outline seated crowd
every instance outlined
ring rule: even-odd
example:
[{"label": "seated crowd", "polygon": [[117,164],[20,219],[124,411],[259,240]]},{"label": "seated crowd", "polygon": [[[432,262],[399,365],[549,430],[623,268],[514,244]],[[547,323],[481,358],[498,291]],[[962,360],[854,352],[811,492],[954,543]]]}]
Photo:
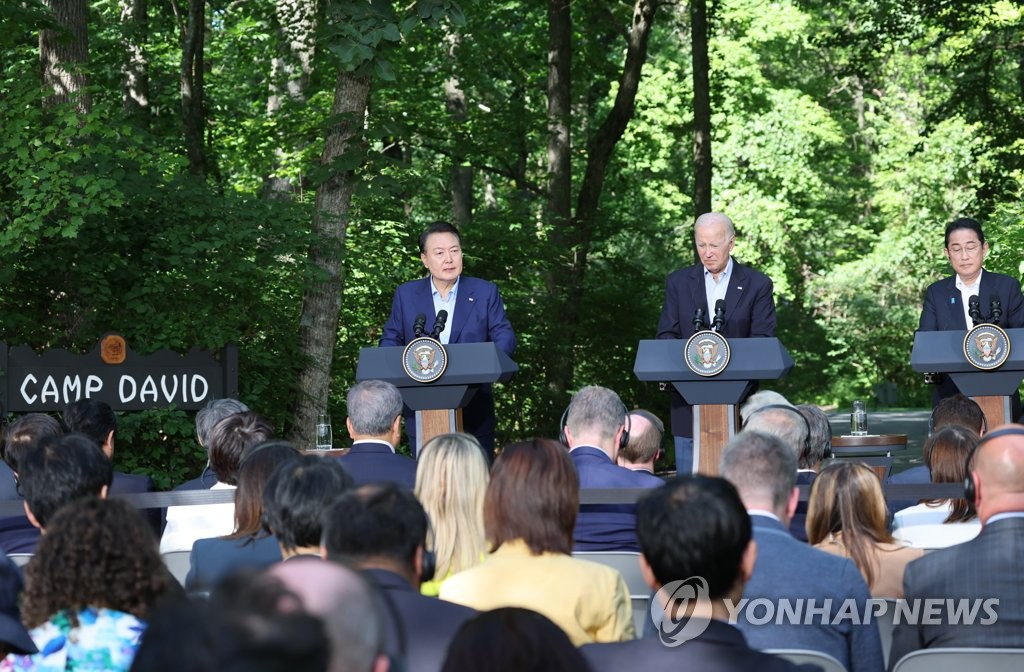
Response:
[{"label": "seated crowd", "polygon": [[[215,400],[196,414],[196,437],[209,459],[201,475],[175,490],[229,490],[234,500],[138,510],[116,495],[153,491],[153,480],[114,471],[116,416],[106,404],[85,399],[69,406],[59,421],[45,414],[26,414],[6,427],[0,469],[0,500],[22,501],[24,513],[0,519],[0,545],[7,554],[33,554],[22,568],[5,555],[0,564],[0,670],[319,670],[339,672],[502,670],[784,670],[801,668],[773,650],[802,649],[828,655],[849,672],[881,670],[913,650],[957,646],[1024,648],[1024,601],[1018,590],[1017,548],[1024,538],[1024,427],[1012,425],[987,433],[977,404],[959,396],[937,406],[922,467],[892,482],[966,482],[963,498],[886,504],[880,477],[861,463],[831,459],[829,419],[815,406],[793,406],[777,393],[756,393],[740,409],[746,425],[722,450],[721,477],[682,475],[667,481],[653,474],[665,428],[656,414],[628,409],[614,391],[591,385],[576,392],[563,416],[560,441],[538,438],[506,445],[492,462],[471,434],[436,435],[413,460],[396,453],[403,423],[401,395],[389,382],[363,381],[349,391],[346,424],[353,448],[340,457],[303,451],[277,437],[268,421],[235,399]],[[872,598],[1000,600],[995,625],[952,624],[948,618],[897,621],[887,655],[873,609]],[[600,560],[601,552],[634,553],[643,589]],[[582,491],[623,488],[640,497],[633,503],[579,503]],[[188,552],[190,569],[179,584],[160,555]],[[649,599],[650,609],[639,620],[633,602]],[[801,503],[800,485],[811,487]]]}]

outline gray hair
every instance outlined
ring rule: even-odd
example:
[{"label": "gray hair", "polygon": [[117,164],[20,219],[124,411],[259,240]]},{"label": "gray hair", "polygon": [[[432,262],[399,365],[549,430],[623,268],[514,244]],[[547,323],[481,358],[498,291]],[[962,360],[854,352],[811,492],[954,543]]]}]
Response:
[{"label": "gray hair", "polygon": [[726,232],[727,239],[731,239],[735,238],[735,229],[733,223],[729,217],[723,213],[717,212],[709,212],[701,215],[695,220],[694,227],[694,233],[699,228],[703,226],[708,226],[716,224],[724,224]]},{"label": "gray hair", "polygon": [[806,404],[797,405],[797,410],[806,418],[810,429],[810,436],[808,442],[808,449],[805,454],[801,454],[798,467],[807,469],[812,468],[824,459],[827,453],[830,452],[832,431],[828,417],[818,406]]},{"label": "gray hair", "polygon": [[763,406],[755,412],[749,415],[742,429],[762,432],[776,436],[789,446],[794,455],[799,458],[807,444],[809,426],[801,413],[794,407],[787,404],[780,407]]},{"label": "gray hair", "polygon": [[745,423],[751,414],[755,413],[759,409],[768,405],[791,405],[789,401],[780,393],[770,390],[761,390],[756,392],[746,399],[740,409],[741,423]]},{"label": "gray hair", "polygon": [[566,413],[566,424],[575,435],[590,431],[596,432],[603,439],[612,439],[621,426],[625,424],[627,411],[618,394],[607,388],[596,386],[587,386],[578,391],[571,400]]},{"label": "gray hair", "polygon": [[735,485],[745,503],[752,499],[769,498],[775,511],[784,508],[796,483],[797,461],[796,454],[777,437],[770,434],[746,429],[733,437],[723,450],[720,465],[721,475]]},{"label": "gray hair", "polygon": [[196,436],[200,445],[207,449],[210,434],[214,426],[222,420],[229,416],[237,413],[246,412],[250,410],[246,404],[233,398],[225,398],[210,400],[207,405],[198,411],[195,418]]},{"label": "gray hair", "polygon": [[347,413],[356,433],[369,436],[380,436],[388,433],[396,418],[401,414],[403,404],[401,395],[396,387],[390,383],[379,380],[367,380],[359,383],[350,389],[347,396]]}]

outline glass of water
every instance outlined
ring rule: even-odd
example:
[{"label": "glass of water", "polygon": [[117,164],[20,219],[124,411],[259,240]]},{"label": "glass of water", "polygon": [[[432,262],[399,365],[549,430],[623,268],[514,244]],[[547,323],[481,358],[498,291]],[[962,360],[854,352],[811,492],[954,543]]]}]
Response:
[{"label": "glass of water", "polygon": [[868,434],[867,423],[867,419],[866,406],[864,400],[857,400],[853,402],[853,408],[850,417],[850,434],[854,436],[862,436]]},{"label": "glass of water", "polygon": [[315,436],[315,446],[317,450],[331,450],[333,447],[332,434],[332,428],[329,414],[325,413],[321,413],[317,416]]}]

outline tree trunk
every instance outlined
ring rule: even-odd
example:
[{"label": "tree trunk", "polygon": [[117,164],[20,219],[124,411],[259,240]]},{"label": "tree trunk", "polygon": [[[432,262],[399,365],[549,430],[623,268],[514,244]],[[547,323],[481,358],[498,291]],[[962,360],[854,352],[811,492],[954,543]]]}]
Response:
[{"label": "tree trunk", "polygon": [[283,95],[295,101],[305,101],[312,69],[312,63],[315,52],[315,34],[317,27],[317,9],[315,0],[278,0],[275,4],[275,15],[280,40],[283,47],[271,62],[270,94],[267,103],[267,114],[272,114],[280,109]]},{"label": "tree trunk", "polygon": [[444,83],[444,89],[447,109],[455,122],[454,131],[454,144],[452,150],[452,222],[462,230],[472,223],[473,209],[473,185],[474,171],[466,159],[466,148],[467,139],[462,129],[468,118],[468,113],[465,93],[460,87],[459,82],[455,77],[451,77]]},{"label": "tree trunk", "polygon": [[50,108],[70,103],[81,116],[92,110],[88,87],[89,81],[82,68],[89,60],[87,9],[87,0],[44,0],[44,4],[53,12],[56,28],[41,28],[39,36],[39,46],[43,83],[52,93],[44,98],[44,107]]},{"label": "tree trunk", "polygon": [[304,292],[300,322],[300,352],[303,364],[298,379],[298,395],[289,438],[300,449],[311,448],[313,444],[314,423],[317,413],[326,410],[331,378],[331,371],[343,291],[342,258],[355,179],[353,171],[333,172],[329,167],[344,154],[365,151],[362,145],[362,131],[370,93],[370,78],[341,71],[337,79],[331,118],[339,120],[329,129],[320,164],[332,174],[316,191],[316,209],[313,220],[314,241],[310,249],[310,261],[313,272]]},{"label": "tree trunk", "polygon": [[205,20],[205,0],[188,0],[188,17],[182,17],[177,1],[172,0],[172,5],[178,22],[181,45],[180,76],[181,99],[185,146],[191,173],[206,176],[208,169],[203,134],[205,124],[204,101],[204,42]]},{"label": "tree trunk", "polygon": [[148,0],[119,0],[122,27],[126,37],[125,48],[125,59],[122,65],[123,89],[123,109],[126,116],[136,118],[144,123],[148,122],[149,110],[149,88],[146,58],[143,49],[148,30]]},{"label": "tree trunk", "polygon": [[707,0],[690,0],[692,66],[693,70],[694,158],[694,188],[693,201],[695,218],[712,210],[712,167],[711,116],[709,70]]}]

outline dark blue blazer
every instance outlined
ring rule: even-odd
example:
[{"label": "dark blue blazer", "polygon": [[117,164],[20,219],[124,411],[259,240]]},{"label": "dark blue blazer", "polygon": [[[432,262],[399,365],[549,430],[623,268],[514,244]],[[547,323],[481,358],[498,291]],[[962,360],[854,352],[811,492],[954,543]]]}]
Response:
[{"label": "dark blue blazer", "polygon": [[369,569],[364,571],[370,580],[380,588],[384,598],[383,611],[389,624],[387,648],[390,655],[404,657],[404,669],[410,672],[437,672],[441,669],[450,642],[461,625],[478,613],[473,609],[434,598],[424,596],[398,574],[380,569]]},{"label": "dark blue blazer", "polygon": [[[932,283],[926,290],[918,330],[923,331],[967,331],[968,327],[963,308],[963,298],[956,286],[956,275]],[[1024,328],[1024,295],[1019,282],[1012,277],[984,270],[982,274],[978,297],[983,319],[989,318],[991,298],[996,296],[1002,304],[1003,315],[999,325],[1004,328]],[[943,376],[933,391],[933,405],[942,399],[957,394],[959,390],[948,376]],[[1014,393],[1012,413],[1015,419],[1020,414],[1020,396]]]},{"label": "dark blue blazer", "polygon": [[[790,648],[815,650],[831,655],[841,662],[849,672],[876,672],[884,667],[879,631],[875,621],[856,620],[843,610],[845,601],[852,600],[859,615],[864,616],[869,608],[870,592],[862,576],[852,561],[817,549],[793,538],[788,529],[775,519],[761,515],[752,515],[753,535],[757,545],[757,557],[752,578],[745,586],[743,597],[748,600],[767,599],[775,608],[775,618],[764,624],[765,609],[754,609],[756,625],[746,620],[747,610],[740,610],[737,624],[751,646],[760,649]],[[794,600],[801,599],[805,608],[813,598],[817,614],[806,618],[804,610],[795,623],[788,617],[780,618],[779,603],[783,599]],[[821,616],[825,602],[830,601],[826,616]]]},{"label": "dark blue blazer", "polygon": [[[808,542],[806,530],[806,521],[808,506],[808,501],[799,501],[790,523],[789,529],[794,538],[804,542]],[[797,473],[796,485],[812,485],[817,475],[814,471],[802,470]]]},{"label": "dark blue blazer", "polygon": [[185,482],[175,487],[172,491],[188,491],[210,489],[217,481],[216,476],[209,465],[207,465],[200,476]]},{"label": "dark blue blazer", "polygon": [[393,453],[389,447],[383,444],[372,442],[355,442],[348,453],[337,458],[353,477],[357,485],[375,482],[394,482],[411,490],[415,487],[416,462],[408,457]]},{"label": "dark blue blazer", "polygon": [[[774,337],[776,329],[776,316],[772,281],[765,275],[733,260],[733,271],[725,296],[725,323],[721,333],[727,338]],[[672,272],[667,278],[664,303],[656,335],[657,339],[687,339],[694,333],[693,316],[698,307],[704,308],[706,315],[714,315],[708,311],[702,263]],[[692,408],[673,387],[671,401],[671,422],[673,436],[693,437]]]},{"label": "dark blue blazer", "polygon": [[[156,491],[155,483],[149,475],[131,474],[115,471],[109,492],[110,495],[147,493]],[[140,510],[149,522],[158,539],[162,533],[166,520],[166,508],[150,508]]]},{"label": "dark blue blazer", "polygon": [[[750,671],[779,672],[820,670],[817,666],[796,665],[784,659],[750,648],[741,632],[725,622],[709,620],[706,630],[693,639],[674,646],[665,645],[657,636],[623,642],[588,644],[580,648],[593,672],[617,672],[634,669],[646,672],[683,672],[689,670],[705,672],[746,672]],[[666,642],[671,643],[672,639],[666,635]]]},{"label": "dark blue blazer", "polygon": [[[636,535],[636,510],[633,504],[589,504],[581,505],[574,531],[574,551],[640,551]],[[581,489],[612,488],[656,488],[664,484],[663,480],[647,472],[631,470],[614,464],[605,452],[594,446],[579,446],[571,449],[570,456],[578,473]]]},{"label": "dark blue blazer", "polygon": [[251,540],[245,539],[208,538],[196,540],[190,554],[190,568],[185,581],[186,592],[208,590],[212,588],[222,579],[242,568],[260,569],[281,561],[282,557],[279,543],[273,535]]},{"label": "dark blue blazer", "polygon": [[[498,348],[510,355],[514,352],[516,341],[515,334],[507,318],[503,302],[495,284],[464,275],[460,276],[449,344],[494,342]],[[436,319],[432,295],[430,276],[400,285],[395,292],[390,315],[383,330],[379,346],[404,346],[415,338],[414,323],[418,314],[426,315],[426,332],[431,330]],[[482,385],[463,409],[464,430],[476,436],[487,453],[493,455],[495,420],[491,385]],[[411,445],[416,446],[414,413],[408,410],[406,417],[406,431]]]},{"label": "dark blue blazer", "polygon": [[[890,476],[886,481],[891,484],[926,484],[931,482],[931,476],[930,471],[927,466],[922,464]],[[890,500],[887,504],[890,514],[894,514],[895,512],[918,504],[918,500]]]},{"label": "dark blue blazer", "polygon": [[[33,553],[40,535],[39,530],[31,524],[24,514],[0,517],[0,548],[5,553]],[[23,497],[18,494],[13,472],[5,462],[0,461],[0,499],[8,501],[23,501]]]}]

